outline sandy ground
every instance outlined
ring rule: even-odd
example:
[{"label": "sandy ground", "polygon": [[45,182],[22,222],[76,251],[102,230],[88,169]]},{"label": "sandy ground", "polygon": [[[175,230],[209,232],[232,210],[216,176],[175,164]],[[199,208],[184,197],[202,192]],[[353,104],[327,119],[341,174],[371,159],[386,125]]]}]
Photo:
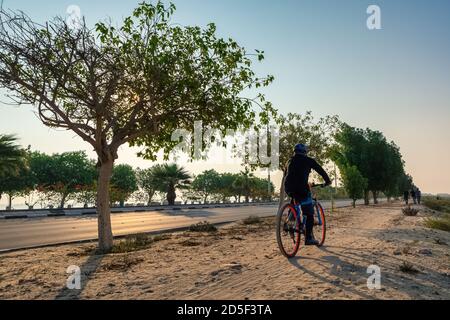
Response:
[{"label": "sandy ground", "polygon": [[[169,239],[160,241],[141,251],[124,254],[96,255],[89,254],[94,244],[68,245],[15,252],[0,255],[0,299],[7,299],[450,299],[450,233],[423,228],[424,209],[417,217],[403,217],[399,204],[385,205],[373,207],[348,208],[337,210],[328,220],[329,227],[326,244],[323,248],[301,247],[297,258],[288,260],[280,254],[276,243],[273,218],[264,219],[262,223],[248,226],[238,223],[220,228],[218,232],[210,234],[184,232],[172,234]],[[69,265],[79,265],[82,271],[82,290],[70,290],[66,288],[66,270]],[[381,290],[371,290],[367,289],[367,267],[374,264],[381,268]],[[408,262],[417,269],[418,273],[404,273],[399,268],[404,262]]]}]

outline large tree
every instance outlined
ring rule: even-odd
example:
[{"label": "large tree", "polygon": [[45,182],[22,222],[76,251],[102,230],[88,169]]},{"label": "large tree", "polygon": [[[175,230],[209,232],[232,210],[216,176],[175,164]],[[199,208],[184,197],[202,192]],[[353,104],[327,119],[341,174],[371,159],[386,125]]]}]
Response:
[{"label": "large tree", "polygon": [[[97,186],[97,199],[99,248],[104,251],[111,250],[113,243],[110,216],[110,204],[109,185],[114,162],[118,157],[119,146],[127,143],[144,147],[141,153],[152,160],[156,157],[157,151],[164,149],[167,154],[177,143],[170,140],[174,129],[192,129],[194,121],[201,121],[221,130],[236,129],[240,126],[249,127],[254,121],[256,113],[253,109],[255,100],[241,96],[244,90],[266,85],[272,81],[272,77],[257,78],[251,68],[253,59],[263,60],[263,52],[249,54],[232,39],[225,40],[217,36],[215,24],[210,24],[205,28],[188,26],[184,27],[170,21],[175,9],[174,5],[166,6],[160,1],[155,4],[142,3],[118,26],[101,22],[90,28],[83,19],[77,28],[73,28],[62,18],[56,18],[44,24],[33,22],[25,13],[11,11],[4,8],[0,9],[0,85],[8,90],[13,101],[34,106],[41,121],[49,127],[71,130],[92,146],[98,157],[99,176]],[[265,111],[271,109],[270,104],[262,101]],[[263,96],[258,96],[258,101],[263,100]]]}]

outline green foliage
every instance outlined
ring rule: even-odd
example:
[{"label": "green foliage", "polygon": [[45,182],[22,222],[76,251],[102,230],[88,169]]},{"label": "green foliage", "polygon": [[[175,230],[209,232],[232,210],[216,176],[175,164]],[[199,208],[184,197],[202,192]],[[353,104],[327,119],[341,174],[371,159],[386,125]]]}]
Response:
[{"label": "green foliage", "polygon": [[146,169],[138,169],[136,172],[137,182],[138,186],[143,192],[146,196],[147,204],[150,205],[154,196],[157,191],[157,183],[154,174],[154,167]]},{"label": "green foliage", "polygon": [[373,193],[375,200],[379,192],[383,192],[388,196],[399,196],[403,190],[401,190],[402,185],[406,184],[406,175],[404,171],[404,163],[399,149],[393,141],[389,143],[381,132],[368,129],[365,130],[352,127],[346,124],[342,124],[339,131],[335,135],[336,144],[331,150],[331,155],[342,173],[349,167],[355,166],[362,176],[367,179],[367,186],[365,189],[365,195],[367,196],[369,189]]},{"label": "green foliage", "polygon": [[199,195],[203,198],[203,202],[207,201],[210,195],[219,193],[219,191],[221,184],[221,175],[214,170],[208,170],[195,177],[192,183],[191,188]]},{"label": "green foliage", "polygon": [[60,154],[49,155],[37,152],[32,152],[30,156],[30,166],[33,181],[37,184],[37,189],[42,192],[53,194],[58,198],[59,206],[63,208],[68,196],[76,193],[85,188],[91,188],[94,184],[97,176],[97,172],[93,161],[89,160],[85,152],[68,152]]},{"label": "green foliage", "polygon": [[138,189],[137,179],[134,169],[129,165],[122,164],[114,166],[110,184],[111,188],[111,202],[113,203],[119,201],[121,206],[124,206],[125,201],[129,198],[132,193]]},{"label": "green foliage", "polygon": [[284,170],[288,161],[292,156],[294,146],[299,143],[303,143],[308,145],[310,155],[316,159],[321,164],[325,164],[330,157],[329,153],[333,143],[333,137],[340,124],[338,116],[328,116],[315,120],[310,111],[303,115],[294,113],[290,113],[285,116],[281,115],[279,119],[281,133],[280,142],[280,170]]},{"label": "green foliage", "polygon": [[0,135],[0,179],[5,176],[13,176],[18,174],[20,170],[24,167],[25,161],[25,152],[20,146],[16,144],[17,139],[11,135]]},{"label": "green foliage", "polygon": [[346,191],[348,195],[353,201],[353,205],[355,208],[355,203],[357,199],[363,198],[364,191],[367,187],[368,183],[367,184],[367,179],[363,177],[356,166],[350,166],[348,167],[344,167],[341,172],[344,185]]}]

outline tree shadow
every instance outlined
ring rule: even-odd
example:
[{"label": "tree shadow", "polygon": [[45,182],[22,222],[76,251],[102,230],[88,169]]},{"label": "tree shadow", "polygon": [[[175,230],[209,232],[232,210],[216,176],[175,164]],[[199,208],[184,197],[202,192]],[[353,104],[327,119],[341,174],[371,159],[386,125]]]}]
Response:
[{"label": "tree shadow", "polygon": [[[79,300],[81,296],[92,276],[98,269],[105,255],[97,255],[93,252],[87,259],[80,267],[81,273],[81,289],[70,289],[65,286],[60,289],[59,293],[55,296],[55,300]],[[66,275],[69,277],[69,274]]]}]

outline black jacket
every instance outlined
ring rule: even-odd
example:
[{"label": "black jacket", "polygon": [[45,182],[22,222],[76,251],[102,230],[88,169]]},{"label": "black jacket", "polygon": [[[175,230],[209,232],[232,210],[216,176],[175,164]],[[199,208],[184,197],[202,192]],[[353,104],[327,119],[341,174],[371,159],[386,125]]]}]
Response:
[{"label": "black jacket", "polygon": [[285,180],[285,192],[288,194],[295,194],[299,197],[303,198],[307,197],[309,190],[308,182],[309,180],[309,175],[312,169],[316,171],[323,178],[327,184],[331,184],[331,181],[328,175],[322,167],[314,159],[302,154],[295,154],[291,159],[288,164],[286,177]]}]

